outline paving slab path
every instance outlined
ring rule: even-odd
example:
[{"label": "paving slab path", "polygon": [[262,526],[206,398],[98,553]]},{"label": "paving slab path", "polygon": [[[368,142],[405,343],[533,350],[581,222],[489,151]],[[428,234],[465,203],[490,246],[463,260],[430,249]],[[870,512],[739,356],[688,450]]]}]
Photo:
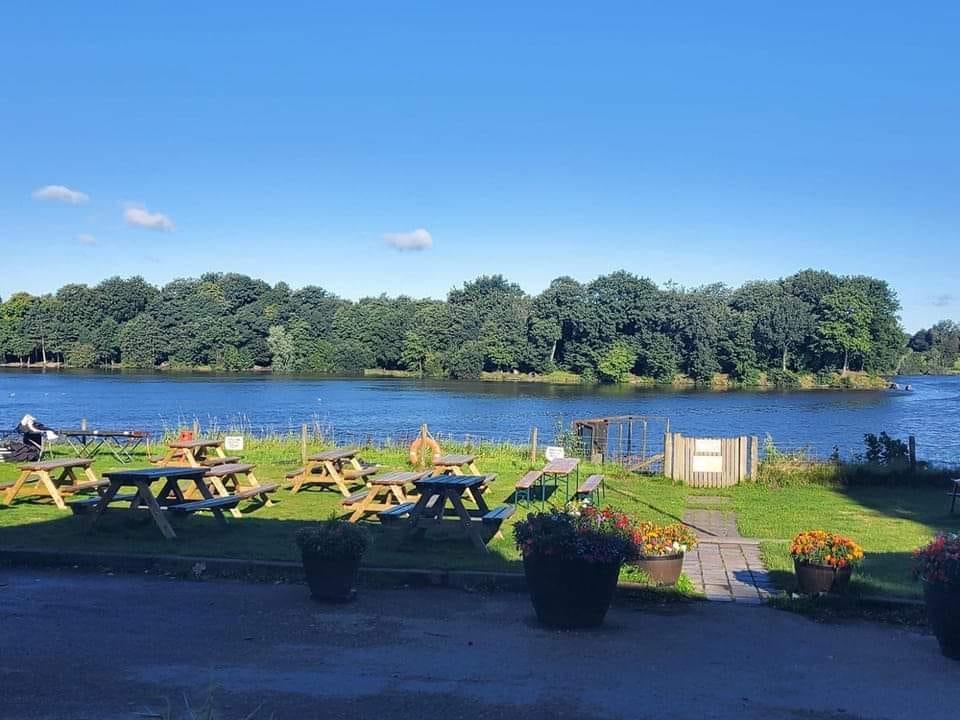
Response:
[{"label": "paving slab path", "polygon": [[258,720],[426,720],[433,717],[454,720],[635,720],[644,718],[770,720],[955,719],[960,700],[960,664],[941,657],[934,638],[904,629],[865,623],[823,624],[770,608],[698,601],[660,606],[621,604],[611,609],[602,629],[562,633],[537,626],[528,596],[520,593],[474,593],[445,589],[377,590],[362,588],[356,603],[327,607],[310,601],[305,585],[176,580],[153,576],[85,574],[76,571],[0,570],[0,716],[5,720],[134,720],[160,716],[169,700],[174,718],[185,717],[184,693],[198,709],[212,688],[219,718],[244,718],[261,704]]},{"label": "paving slab path", "polygon": [[700,543],[696,549],[686,554],[684,561],[684,571],[697,587],[709,600],[753,604],[761,604],[775,589],[769,574],[763,564],[758,541],[741,537],[737,526],[735,513],[714,507],[722,508],[726,499],[721,497],[691,496],[688,500],[689,504],[709,506],[705,508],[692,507],[684,511],[682,521],[693,529]]}]

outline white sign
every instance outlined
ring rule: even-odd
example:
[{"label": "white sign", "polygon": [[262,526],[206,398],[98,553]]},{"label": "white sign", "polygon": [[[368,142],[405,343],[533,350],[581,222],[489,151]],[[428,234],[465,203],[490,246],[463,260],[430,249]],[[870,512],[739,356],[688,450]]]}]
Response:
[{"label": "white sign", "polygon": [[716,455],[694,455],[692,459],[692,468],[693,472],[713,473],[722,473],[723,461],[722,456]]},{"label": "white sign", "polygon": [[544,453],[546,460],[552,461],[565,458],[565,452],[563,447],[557,446],[546,446]]},{"label": "white sign", "polygon": [[244,448],[244,440],[242,435],[237,435],[233,436],[224,436],[224,449],[231,451],[242,451]]},{"label": "white sign", "polygon": [[721,439],[695,439],[694,452],[695,455],[721,455]]}]

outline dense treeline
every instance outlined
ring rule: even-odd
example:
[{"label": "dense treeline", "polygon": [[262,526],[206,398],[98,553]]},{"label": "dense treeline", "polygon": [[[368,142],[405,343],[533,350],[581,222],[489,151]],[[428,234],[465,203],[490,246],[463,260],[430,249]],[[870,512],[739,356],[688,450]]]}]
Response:
[{"label": "dense treeline", "polygon": [[912,336],[908,343],[909,352],[905,358],[901,370],[906,374],[941,374],[960,372],[960,325],[950,320],[944,320],[927,329],[921,329]]},{"label": "dense treeline", "polygon": [[723,372],[746,384],[765,372],[777,382],[788,385],[794,373],[845,370],[889,371],[897,366],[907,341],[898,324],[898,298],[884,281],[866,277],[839,277],[827,272],[807,270],[782,280],[753,282],[734,290],[718,284],[694,289],[663,287],[626,272],[614,272],[585,284],[563,276],[534,298],[500,276],[484,276],[451,291],[445,301],[382,296],[346,301],[315,286],[294,290],[236,274],[208,274],[196,279],[178,279],[158,289],[139,278],[111,278],[93,287],[73,283],[41,298],[17,292],[0,305],[0,351],[7,362],[57,362],[80,367],[116,364],[132,367],[177,366],[239,370],[270,366],[274,372],[357,372],[367,368],[404,369],[434,377],[474,378],[484,370],[547,373],[558,369],[578,373],[587,380],[623,381],[630,373],[666,382],[680,374],[702,383]]}]

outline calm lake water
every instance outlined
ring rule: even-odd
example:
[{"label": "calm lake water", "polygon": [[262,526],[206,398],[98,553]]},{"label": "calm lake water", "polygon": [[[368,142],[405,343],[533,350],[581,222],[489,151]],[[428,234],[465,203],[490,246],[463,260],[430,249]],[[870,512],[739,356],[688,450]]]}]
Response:
[{"label": "calm lake water", "polygon": [[533,424],[539,427],[542,439],[551,440],[558,422],[604,415],[631,414],[669,417],[672,429],[691,435],[770,435],[777,444],[790,449],[808,445],[815,453],[826,456],[836,444],[845,455],[861,450],[863,433],[884,431],[897,436],[916,435],[920,458],[951,463],[960,461],[960,377],[919,377],[898,379],[914,386],[914,393],[870,392],[681,392],[608,387],[589,387],[518,383],[441,382],[397,379],[338,379],[247,375],[237,376],[5,370],[0,370],[0,426],[12,426],[27,412],[53,427],[77,426],[86,417],[91,428],[166,430],[198,420],[203,427],[224,430],[238,427],[256,432],[297,430],[301,423],[318,424],[341,442],[369,436],[378,438],[414,435],[421,422],[427,422],[434,433],[525,441]]}]

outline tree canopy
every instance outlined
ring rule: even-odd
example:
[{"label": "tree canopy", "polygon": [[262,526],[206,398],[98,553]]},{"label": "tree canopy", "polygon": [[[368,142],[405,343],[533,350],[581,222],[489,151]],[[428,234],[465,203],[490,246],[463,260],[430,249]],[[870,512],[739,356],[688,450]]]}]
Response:
[{"label": "tree canopy", "polygon": [[[267,366],[275,372],[358,372],[368,368],[411,371],[434,377],[472,378],[484,371],[548,373],[560,369],[615,382],[634,374],[669,382],[679,372],[701,383],[721,372],[743,381],[762,371],[893,370],[905,351],[906,337],[899,327],[897,296],[884,281],[861,276],[843,277],[808,269],[782,280],[752,282],[734,290],[718,284],[698,288],[660,287],[648,279],[620,270],[585,283],[561,276],[535,297],[500,275],[482,276],[450,291],[445,300],[381,296],[349,301],[318,287],[291,288],[232,273],[211,273],[154,287],[141,278],[110,278],[96,285],[71,284],[43,297],[17,292],[0,304],[0,357],[7,362],[56,362],[76,366],[119,365],[130,367],[211,367],[232,372]],[[936,345],[944,363],[957,358],[957,326],[941,324],[914,336],[909,343],[914,352],[928,352]]]}]

